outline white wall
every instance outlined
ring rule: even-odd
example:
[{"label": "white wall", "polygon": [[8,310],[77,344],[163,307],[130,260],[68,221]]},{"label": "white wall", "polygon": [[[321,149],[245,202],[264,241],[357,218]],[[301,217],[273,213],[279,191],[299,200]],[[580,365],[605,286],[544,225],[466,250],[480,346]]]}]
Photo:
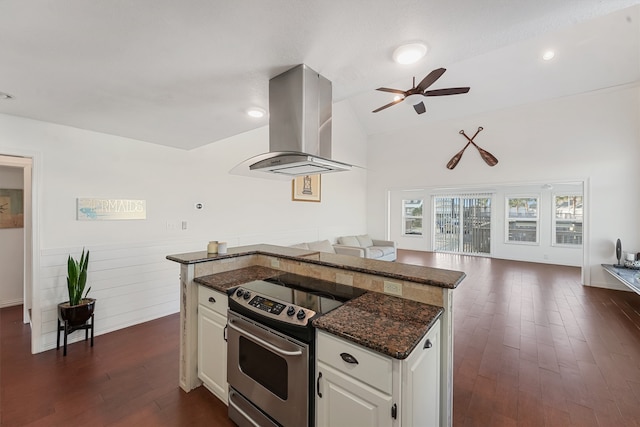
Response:
[{"label": "white wall", "polygon": [[[368,223],[371,234],[385,234],[387,222],[386,205],[388,191],[406,188],[445,188],[468,187],[490,188],[497,185],[585,180],[587,184],[586,235],[586,259],[591,285],[621,288],[605,274],[599,264],[614,262],[614,240],[621,238],[624,250],[640,249],[640,193],[637,189],[640,178],[640,90],[636,88],[622,88],[570,97],[426,125],[390,134],[380,134],[369,137],[368,167]],[[480,125],[485,128],[474,141],[500,159],[496,167],[488,167],[471,146],[453,171],[444,167],[451,157],[467,143],[458,132],[463,129],[472,134]]]},{"label": "white wall", "polygon": [[[0,231],[0,272],[2,272],[0,279],[0,307],[4,307],[21,304],[23,301],[23,282],[24,276],[23,272],[24,260],[23,256],[24,248],[24,228],[2,228]],[[19,167],[0,166],[0,189],[24,189],[23,169]]]},{"label": "white wall", "polygon": [[[227,240],[230,246],[258,243],[292,244],[297,242],[328,238],[366,230],[366,176],[363,170],[324,175],[322,179],[322,203],[291,202],[291,183],[231,175],[227,172],[246,158],[268,151],[268,128],[262,128],[188,152],[129,139],[0,114],[0,155],[28,149],[36,156],[37,217],[40,235],[36,248],[38,270],[34,279],[34,331],[40,330],[35,352],[55,346],[56,304],[66,300],[65,279],[65,264],[68,253],[78,256],[84,246],[91,250],[90,274],[91,296],[96,297],[96,333],[102,333],[178,311],[178,265],[165,259],[165,255],[205,249],[208,240]],[[132,199],[147,200],[147,219],[143,221],[77,221],[75,211],[77,197]],[[366,139],[354,120],[348,103],[334,105],[333,130],[333,156],[336,160],[362,165],[366,164]],[[195,211],[195,202],[203,203],[206,209]],[[187,231],[180,228],[182,221],[187,221]]]},{"label": "white wall", "polygon": [[[390,190],[390,239],[396,241],[398,246],[404,249],[434,251],[432,226],[435,222],[432,197],[461,193],[482,193],[492,200],[491,207],[491,226],[490,251],[487,255],[495,258],[573,266],[583,266],[583,251],[580,245],[571,246],[555,244],[552,218],[555,213],[554,206],[554,195],[573,194],[583,194],[582,183],[552,182],[544,182],[512,185],[500,184],[481,187],[468,185],[459,187],[457,191],[435,188]],[[505,219],[506,211],[506,197],[535,197],[539,198],[538,215],[538,243],[507,242],[508,231]],[[423,219],[423,236],[411,235],[403,235],[402,220],[402,200],[420,199],[424,200]],[[473,149],[467,155],[478,155]],[[545,188],[548,184],[553,188]]]}]

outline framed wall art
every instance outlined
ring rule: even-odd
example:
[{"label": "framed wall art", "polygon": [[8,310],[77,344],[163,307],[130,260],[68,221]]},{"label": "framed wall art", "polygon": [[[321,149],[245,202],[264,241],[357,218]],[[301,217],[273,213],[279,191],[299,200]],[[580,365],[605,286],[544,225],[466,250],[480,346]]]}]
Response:
[{"label": "framed wall art", "polygon": [[311,175],[299,176],[294,179],[292,183],[292,200],[294,201],[321,202],[321,175]]},{"label": "framed wall art", "polygon": [[77,220],[142,220],[146,219],[146,200],[114,199],[77,198]]},{"label": "framed wall art", "polygon": [[0,228],[24,228],[23,189],[0,189]]}]

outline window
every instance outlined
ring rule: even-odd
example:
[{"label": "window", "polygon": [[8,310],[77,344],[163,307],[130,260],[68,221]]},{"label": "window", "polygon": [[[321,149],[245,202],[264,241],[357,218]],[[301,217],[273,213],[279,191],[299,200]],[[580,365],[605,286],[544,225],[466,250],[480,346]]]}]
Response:
[{"label": "window", "polygon": [[403,218],[403,235],[415,235],[420,236],[422,235],[423,207],[423,200],[402,200]]},{"label": "window", "polygon": [[451,252],[471,254],[489,254],[491,249],[490,241],[491,233],[491,194],[460,194],[434,197],[434,218],[433,247],[435,252]]},{"label": "window", "polygon": [[583,204],[583,196],[575,194],[558,194],[554,196],[554,240],[554,245],[567,245],[571,246],[578,245],[582,245]]},{"label": "window", "polygon": [[539,197],[507,197],[506,201],[507,243],[538,243],[538,215]]}]

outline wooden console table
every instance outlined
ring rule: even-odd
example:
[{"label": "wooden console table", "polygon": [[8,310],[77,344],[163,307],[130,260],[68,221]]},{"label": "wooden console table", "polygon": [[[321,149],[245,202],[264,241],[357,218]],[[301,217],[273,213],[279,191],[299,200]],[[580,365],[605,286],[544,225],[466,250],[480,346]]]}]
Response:
[{"label": "wooden console table", "polygon": [[640,295],[640,270],[632,269],[624,267],[610,264],[602,264],[603,269],[610,274],[619,281],[629,288],[635,292]]}]

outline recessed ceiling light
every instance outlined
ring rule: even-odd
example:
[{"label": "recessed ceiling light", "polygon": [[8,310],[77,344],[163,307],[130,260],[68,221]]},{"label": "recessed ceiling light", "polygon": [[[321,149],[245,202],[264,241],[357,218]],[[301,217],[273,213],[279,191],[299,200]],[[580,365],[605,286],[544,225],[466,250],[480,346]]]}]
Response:
[{"label": "recessed ceiling light", "polygon": [[255,107],[248,110],[247,109],[247,113],[250,117],[257,118],[261,118],[265,116],[266,112],[265,110],[257,107]]},{"label": "recessed ceiling light", "polygon": [[552,50],[548,50],[543,53],[542,58],[543,60],[548,61],[554,58],[555,54],[556,53]]},{"label": "recessed ceiling light", "polygon": [[406,44],[399,47],[394,51],[393,56],[394,61],[400,64],[411,64],[415,63],[421,59],[426,55],[427,51],[427,46],[422,43],[409,43],[411,44]]},{"label": "recessed ceiling light", "polygon": [[9,100],[15,98],[11,95],[6,93],[0,92],[0,99]]}]

